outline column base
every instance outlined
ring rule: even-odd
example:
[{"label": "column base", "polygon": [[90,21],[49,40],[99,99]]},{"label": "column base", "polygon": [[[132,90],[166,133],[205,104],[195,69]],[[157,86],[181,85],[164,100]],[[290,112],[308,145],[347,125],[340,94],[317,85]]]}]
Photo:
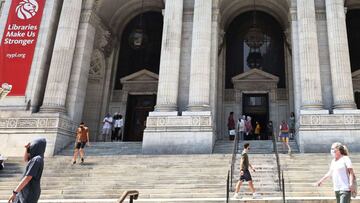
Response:
[{"label": "column base", "polygon": [[329,153],[330,149],[332,143],[336,142],[340,142],[348,146],[351,152],[360,152],[360,114],[344,115],[337,114],[321,115],[311,115],[300,115],[300,120],[299,127],[297,130],[296,136],[301,153]]},{"label": "column base", "polygon": [[336,114],[360,114],[360,110],[358,109],[333,109],[333,113]]},{"label": "column base", "polygon": [[209,105],[192,105],[187,107],[187,111],[194,112],[209,111],[211,110]]},{"label": "column base", "polygon": [[63,106],[43,106],[41,107],[40,108],[40,112],[43,113],[67,113],[66,108]]},{"label": "column base", "polygon": [[177,106],[175,105],[156,105],[155,107],[155,111],[158,112],[170,112],[177,111]]},{"label": "column base", "polygon": [[300,114],[305,115],[320,115],[329,114],[329,110],[323,109],[301,109],[300,112]]},{"label": "column base", "polygon": [[215,142],[215,138],[212,125],[211,112],[183,112],[183,116],[171,115],[162,115],[157,112],[151,112],[147,120],[147,126],[144,132],[142,149],[144,154],[207,154],[212,153],[213,147]]},{"label": "column base", "polygon": [[77,128],[77,124],[73,122],[70,118],[60,114],[41,114],[43,113],[29,114],[20,112],[14,117],[15,114],[9,114],[5,117],[0,118],[0,123],[4,123],[7,125],[0,125],[0,140],[3,140],[0,143],[1,154],[7,156],[12,156],[19,157],[23,156],[24,150],[24,145],[36,138],[46,138],[47,142],[45,156],[52,156],[76,140],[74,134]]}]

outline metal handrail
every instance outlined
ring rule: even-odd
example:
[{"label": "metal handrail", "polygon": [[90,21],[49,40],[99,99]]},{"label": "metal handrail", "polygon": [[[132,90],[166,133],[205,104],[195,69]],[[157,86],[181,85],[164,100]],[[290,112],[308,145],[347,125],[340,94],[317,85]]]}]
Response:
[{"label": "metal handrail", "polygon": [[238,143],[239,139],[238,135],[236,135],[234,140],[233,147],[232,158],[230,166],[230,170],[228,171],[227,184],[227,189],[226,193],[227,200],[226,200],[228,203],[229,199],[229,194],[233,189],[233,176],[236,159],[236,156],[238,148]]},{"label": "metal handrail", "polygon": [[273,140],[273,150],[275,154],[277,165],[278,178],[279,188],[281,192],[282,190],[282,195],[283,203],[285,203],[286,202],[285,197],[285,184],[283,170],[281,170],[281,166],[279,156],[276,140],[275,133],[273,136],[272,142]]},{"label": "metal handrail", "polygon": [[281,169],[279,156],[278,151],[276,140],[275,134],[273,134],[272,138],[273,136],[272,142],[273,140],[273,149],[276,159],[277,167],[278,177],[279,189],[282,190],[281,179]]},{"label": "metal handrail", "polygon": [[129,197],[129,202],[132,203],[133,203],[133,200],[136,200],[138,198],[139,194],[139,192],[135,190],[127,190],[125,191],[124,191],[122,195],[118,201],[118,203],[123,203],[124,201],[127,197],[128,195]]},{"label": "metal handrail", "polygon": [[282,182],[281,180],[282,186],[282,191],[283,203],[286,203],[285,196],[285,184],[284,177],[284,173],[282,170]]},{"label": "metal handrail", "polygon": [[229,192],[230,186],[229,188],[230,182],[230,177],[229,179],[230,174],[230,170],[228,170],[226,184],[226,203],[230,202],[229,201],[229,196],[230,190]]}]

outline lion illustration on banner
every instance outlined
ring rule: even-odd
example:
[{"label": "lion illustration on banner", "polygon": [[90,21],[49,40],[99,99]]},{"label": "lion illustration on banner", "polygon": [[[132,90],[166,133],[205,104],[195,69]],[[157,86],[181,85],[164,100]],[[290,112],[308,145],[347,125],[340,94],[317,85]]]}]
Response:
[{"label": "lion illustration on banner", "polygon": [[29,19],[36,15],[37,12],[39,7],[37,1],[35,0],[22,0],[16,8],[16,11],[18,18],[23,19]]}]

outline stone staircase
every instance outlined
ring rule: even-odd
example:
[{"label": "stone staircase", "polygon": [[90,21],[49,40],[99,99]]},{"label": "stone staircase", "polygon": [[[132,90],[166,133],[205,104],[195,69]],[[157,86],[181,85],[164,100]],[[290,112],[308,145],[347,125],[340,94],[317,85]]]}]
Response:
[{"label": "stone staircase", "polygon": [[[332,189],[332,183],[331,178],[325,182],[321,187],[315,187],[314,183],[320,179],[328,170],[332,159],[330,154],[324,154],[319,153],[315,154],[295,154],[292,156],[280,155],[281,164],[284,171],[285,186],[286,196],[290,198],[293,197],[315,197],[332,198],[334,197],[334,193]],[[360,154],[351,154],[350,158],[351,158],[353,165],[355,173],[360,169]]]},{"label": "stone staircase", "polygon": [[[92,143],[91,147],[86,148],[86,156],[84,164],[71,164],[73,145],[66,149],[57,156],[45,159],[45,166],[42,179],[42,189],[41,202],[91,202],[116,202],[124,190],[133,189],[140,191],[140,199],[135,202],[171,202],[175,199],[182,199],[182,202],[215,202],[220,199],[222,203],[226,194],[226,176],[230,161],[232,155],[226,154],[194,155],[144,155],[137,153],[141,148],[141,144],[137,143],[112,143]],[[9,157],[4,170],[0,171],[0,202],[5,202],[21,178],[25,166],[20,158]],[[135,155],[129,155],[131,150]],[[211,201],[207,201],[206,198],[211,199]],[[118,149],[119,147],[128,149]]]},{"label": "stone staircase", "polygon": [[[216,143],[214,153],[209,155],[141,155],[141,143],[92,143],[91,147],[86,148],[86,158],[84,164],[71,165],[71,158],[74,146],[70,146],[57,156],[45,159],[45,167],[42,180],[42,193],[40,202],[47,203],[79,202],[84,203],[96,202],[101,203],[115,203],[124,190],[134,189],[140,191],[140,197],[134,203],[153,202],[171,202],[221,203],[225,202],[226,188],[226,175],[230,165],[233,142],[224,140]],[[285,150],[279,155],[285,179],[287,202],[296,203],[334,202],[334,197],[331,187],[331,181],[327,181],[321,188],[312,186],[328,169],[331,158],[329,154],[299,154],[295,143],[291,143],[295,152],[292,156],[287,155]],[[230,202],[249,202],[258,203],[273,202],[282,202],[281,195],[279,190],[275,155],[272,152],[272,143],[268,141],[245,141],[250,143],[251,149],[249,155],[250,161],[258,171],[252,174],[255,187],[262,196],[261,199],[252,199],[247,183],[243,185],[241,189],[242,199],[236,200],[231,198]],[[6,202],[12,190],[20,181],[24,168],[24,163],[19,158],[8,157],[5,170],[0,171],[0,203]],[[238,179],[240,155],[237,153],[234,176],[233,189]],[[351,154],[355,169],[360,168],[360,154]],[[239,142],[239,154],[242,150],[243,142]],[[354,202],[360,202],[357,198]]]}]

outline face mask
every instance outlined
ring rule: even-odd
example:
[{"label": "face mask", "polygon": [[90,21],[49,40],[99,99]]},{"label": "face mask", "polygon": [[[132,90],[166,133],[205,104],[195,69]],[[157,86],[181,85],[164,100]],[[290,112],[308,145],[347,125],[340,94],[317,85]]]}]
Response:
[{"label": "face mask", "polygon": [[333,158],[334,156],[335,158],[335,150],[333,149],[332,148],[330,152]]}]

